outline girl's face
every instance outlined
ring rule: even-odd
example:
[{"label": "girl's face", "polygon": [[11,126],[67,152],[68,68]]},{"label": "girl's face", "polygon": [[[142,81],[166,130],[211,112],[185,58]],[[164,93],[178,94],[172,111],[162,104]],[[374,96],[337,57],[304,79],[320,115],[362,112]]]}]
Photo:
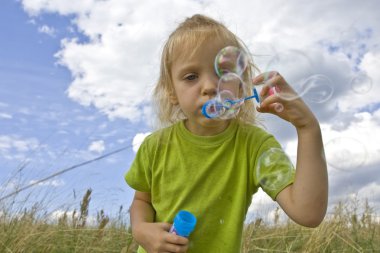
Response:
[{"label": "girl's face", "polygon": [[[214,60],[219,50],[228,45],[217,39],[207,39],[202,45],[198,47],[197,51],[189,56],[183,57],[187,54],[176,54],[181,56],[173,60],[171,72],[174,89],[174,94],[171,95],[170,102],[175,105],[179,105],[183,112],[187,118],[185,124],[188,130],[197,135],[214,135],[223,131],[228,126],[229,121],[212,120],[205,117],[201,112],[203,104],[212,98],[216,96],[218,82],[219,78],[214,69]],[[175,50],[181,50],[179,47]]]}]

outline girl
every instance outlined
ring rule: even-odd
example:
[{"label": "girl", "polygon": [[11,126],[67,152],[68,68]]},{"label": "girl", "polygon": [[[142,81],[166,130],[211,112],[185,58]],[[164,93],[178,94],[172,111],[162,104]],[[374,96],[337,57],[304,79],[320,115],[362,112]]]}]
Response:
[{"label": "girl", "polygon": [[[255,125],[254,108],[252,102],[246,101],[235,119],[223,120],[209,119],[202,115],[202,106],[216,95],[219,77],[214,70],[214,59],[218,52],[226,46],[233,46],[244,49],[239,39],[222,24],[199,14],[185,20],[170,36],[165,45],[162,55],[160,76],[154,92],[154,97],[157,104],[159,118],[166,127],[153,133],[144,140],[131,167],[126,175],[126,181],[136,192],[130,211],[133,236],[140,246],[138,252],[156,252],[235,253],[240,251],[242,233],[245,217],[253,195],[260,186],[274,200],[278,203],[291,219],[304,226],[315,227],[319,225],[324,217],[327,205],[328,185],[326,165],[320,128],[317,120],[301,98],[289,101],[275,95],[269,96],[269,87],[275,87],[282,92],[295,94],[281,75],[275,72],[265,73],[251,79],[253,66],[243,73],[244,82],[254,85],[265,81],[266,85],[262,90],[260,96],[265,98],[257,109],[261,113],[272,113],[293,124],[297,131],[298,139],[297,165],[295,172],[290,163],[275,164],[274,169],[279,173],[291,171],[293,175],[274,187],[270,187],[272,182],[259,180],[255,169],[258,165],[260,156],[272,148],[281,149],[280,145],[273,136]],[[174,217],[179,210],[191,211],[197,218],[198,222],[194,232],[187,238],[168,233]],[[278,103],[282,103],[283,111],[275,110]]]}]

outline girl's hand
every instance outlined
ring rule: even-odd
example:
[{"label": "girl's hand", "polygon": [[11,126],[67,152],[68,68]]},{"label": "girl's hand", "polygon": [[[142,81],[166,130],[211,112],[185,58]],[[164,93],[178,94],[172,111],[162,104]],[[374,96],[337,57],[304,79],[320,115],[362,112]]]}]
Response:
[{"label": "girl's hand", "polygon": [[[270,113],[278,116],[294,125],[299,130],[309,127],[314,127],[318,122],[312,112],[304,102],[280,74],[275,71],[271,71],[259,75],[252,80],[253,84],[256,85],[264,83],[264,86],[259,94],[261,101],[260,106],[255,109],[262,113]],[[274,88],[277,92],[272,92]]]},{"label": "girl's hand", "polygon": [[139,244],[149,253],[183,253],[187,252],[189,240],[187,238],[179,236],[169,232],[172,224],[166,223],[153,223],[143,222],[135,226],[134,233],[134,237]]}]

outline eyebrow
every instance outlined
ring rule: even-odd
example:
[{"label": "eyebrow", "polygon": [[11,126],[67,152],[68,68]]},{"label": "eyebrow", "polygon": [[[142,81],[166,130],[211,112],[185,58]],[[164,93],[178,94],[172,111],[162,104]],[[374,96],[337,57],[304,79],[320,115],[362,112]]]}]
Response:
[{"label": "eyebrow", "polygon": [[195,70],[199,69],[199,64],[191,63],[187,63],[189,64],[184,64],[182,65],[178,68],[176,73],[179,75],[185,74],[184,73],[184,72],[188,72],[188,71],[192,72],[193,70],[197,71]]}]

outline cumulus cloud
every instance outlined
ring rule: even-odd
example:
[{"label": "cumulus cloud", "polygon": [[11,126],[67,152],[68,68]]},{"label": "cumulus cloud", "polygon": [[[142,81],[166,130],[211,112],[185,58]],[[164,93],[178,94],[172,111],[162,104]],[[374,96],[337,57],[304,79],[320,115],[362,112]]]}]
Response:
[{"label": "cumulus cloud", "polygon": [[[61,221],[59,220],[63,220],[65,221],[69,224],[73,223],[73,217],[74,217],[78,219],[78,214],[76,210],[71,210],[67,209],[67,210],[62,209],[58,209],[53,211],[52,211],[47,218],[48,218],[49,221],[55,223]],[[98,225],[98,220],[96,216],[89,214],[86,219],[86,224],[92,226]]]},{"label": "cumulus cloud", "polygon": [[54,37],[56,32],[56,30],[52,27],[46,26],[48,25],[44,25],[40,27],[39,26],[38,30],[41,34],[42,33],[46,34],[52,37]]},{"label": "cumulus cloud", "polygon": [[136,153],[138,150],[141,144],[145,138],[147,136],[152,133],[148,132],[146,133],[137,133],[133,139],[132,143],[133,147],[133,151]]},{"label": "cumulus cloud", "polygon": [[[44,12],[56,12],[62,15],[74,14],[76,17],[73,21],[80,31],[90,39],[85,43],[75,38],[63,40],[61,49],[56,55],[60,63],[70,70],[74,79],[67,92],[68,96],[84,106],[94,106],[110,118],[124,118],[135,122],[146,118],[146,113],[152,87],[157,78],[159,57],[159,52],[164,39],[168,34],[170,28],[174,27],[177,18],[183,16],[187,13],[199,10],[199,4],[192,1],[157,1],[151,2],[110,0],[112,1],[85,1],[77,6],[65,1],[47,1],[23,0],[23,8],[33,16]],[[167,15],[168,9],[172,10],[171,15]],[[104,12],[111,9],[112,11]]]},{"label": "cumulus cloud", "polygon": [[[190,0],[172,1],[168,0],[149,2],[119,0],[101,1],[86,0],[74,5],[66,1],[54,0],[22,0],[24,9],[32,15],[48,12],[64,15],[74,14],[73,23],[89,40],[85,42],[75,39],[63,39],[61,49],[56,55],[60,63],[70,70],[74,79],[67,92],[68,96],[84,106],[94,106],[111,118],[124,118],[133,121],[145,120],[151,91],[158,74],[159,53],[163,43],[171,30],[186,17],[197,12],[204,13],[220,20],[241,37],[252,51],[261,69],[267,70],[272,59],[279,54],[286,54],[295,49],[299,52],[291,63],[282,68],[288,79],[306,78],[311,74],[323,74],[329,77],[333,82],[336,98],[347,82],[344,78],[334,78],[342,74],[354,77],[353,68],[342,72],[343,68],[354,67],[359,70],[366,68],[366,62],[371,60],[370,55],[366,55],[376,40],[372,26],[377,17],[373,12],[358,12],[354,4],[347,6],[343,0],[332,3],[319,3],[307,4],[297,1],[287,2],[287,8],[278,8],[279,1],[264,2],[256,1],[245,1],[242,5],[229,1],[194,1]],[[370,10],[375,7],[376,3],[369,1],[360,8]],[[326,52],[332,54],[315,62],[316,56],[326,54]],[[323,68],[329,62],[334,62],[329,69]],[[275,18],[267,16],[276,9]],[[358,65],[363,57],[367,57],[362,66]],[[352,22],[353,17],[360,18],[360,22]],[[104,12],[105,9],[113,9],[109,12]],[[171,10],[169,16],[167,10]],[[369,77],[373,79],[369,72]]]},{"label": "cumulus cloud", "polygon": [[0,112],[0,118],[5,119],[12,119],[13,117],[11,114]]},{"label": "cumulus cloud", "polygon": [[[327,161],[330,185],[330,203],[333,204],[346,198],[350,194],[359,194],[360,199],[369,198],[376,207],[380,207],[380,199],[374,194],[364,195],[369,191],[378,192],[376,186],[380,185],[380,179],[378,169],[380,162],[380,133],[379,122],[380,108],[373,113],[365,112],[359,112],[352,115],[351,120],[346,121],[344,125],[336,128],[334,123],[321,125],[324,142],[326,161]],[[286,151],[292,158],[296,158],[297,146],[297,141],[293,140],[286,143]]]},{"label": "cumulus cloud", "polygon": [[[326,146],[326,151],[333,194],[339,195],[344,193],[343,181],[350,179],[356,182],[351,191],[364,191],[366,183],[378,185],[378,181],[373,182],[373,178],[379,178],[379,172],[375,169],[380,163],[379,158],[380,101],[378,97],[380,77],[380,37],[377,10],[380,6],[378,1],[373,0],[348,4],[345,0],[307,2],[295,0],[289,1],[284,5],[282,1],[250,1],[182,0],[176,1],[166,0],[154,1],[118,0],[100,1],[90,0],[80,1],[74,5],[68,1],[60,0],[22,0],[23,7],[32,17],[47,13],[55,13],[72,17],[72,25],[87,38],[72,38],[72,34],[61,41],[61,49],[56,53],[57,61],[71,72],[73,80],[67,91],[68,97],[84,106],[93,106],[112,119],[121,118],[135,122],[140,121],[146,122],[151,113],[150,106],[150,94],[158,75],[160,53],[163,44],[169,34],[184,18],[196,13],[206,14],[221,21],[241,38],[250,50],[257,65],[263,71],[275,68],[294,86],[314,75],[326,76],[321,86],[331,87],[333,92],[327,101],[317,103],[313,102],[313,93],[305,94],[304,98],[320,121]],[[267,118],[266,125],[284,145],[291,158],[296,156],[296,132],[289,126],[273,118]],[[133,143],[135,153],[146,134],[140,133],[135,136]],[[358,167],[375,174],[373,175],[360,174]],[[353,151],[355,155],[346,155]]]},{"label": "cumulus cloud", "polygon": [[99,141],[94,141],[89,145],[88,150],[88,151],[98,153],[98,154],[102,153],[105,149],[105,144],[103,140],[97,140]]},{"label": "cumulus cloud", "polygon": [[40,182],[38,183],[39,180],[32,180],[28,183],[31,184],[35,184],[39,186],[48,186],[57,187],[65,185],[65,182],[63,180],[59,179],[53,179],[55,180],[50,180],[42,182]]},{"label": "cumulus cloud", "polygon": [[10,160],[17,159],[22,159],[24,158],[24,154],[39,147],[40,144],[38,140],[34,138],[23,138],[19,136],[13,135],[0,135],[0,154],[5,158]]},{"label": "cumulus cloud", "polygon": [[48,13],[51,12],[56,12],[60,14],[65,15],[76,13],[84,13],[89,10],[95,1],[93,0],[88,0],[78,1],[77,3],[73,4],[67,1],[61,0],[23,0],[22,3],[24,8],[30,15],[35,16],[40,14],[44,12]]}]

